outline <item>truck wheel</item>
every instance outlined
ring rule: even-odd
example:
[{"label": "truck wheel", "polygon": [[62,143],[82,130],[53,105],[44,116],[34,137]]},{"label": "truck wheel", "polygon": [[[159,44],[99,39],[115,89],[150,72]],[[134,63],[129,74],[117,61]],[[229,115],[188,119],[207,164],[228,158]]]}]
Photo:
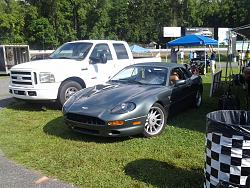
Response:
[{"label": "truck wheel", "polygon": [[73,81],[65,81],[61,86],[59,90],[58,99],[59,104],[62,106],[65,102],[67,100],[75,93],[80,90],[84,88],[77,82]]}]

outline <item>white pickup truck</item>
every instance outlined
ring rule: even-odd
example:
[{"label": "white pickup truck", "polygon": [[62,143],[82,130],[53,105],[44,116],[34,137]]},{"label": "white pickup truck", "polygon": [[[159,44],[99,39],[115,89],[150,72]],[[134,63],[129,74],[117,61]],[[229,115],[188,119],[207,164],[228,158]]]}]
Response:
[{"label": "white pickup truck", "polygon": [[9,91],[13,97],[26,100],[57,100],[62,105],[69,97],[80,89],[102,83],[108,80],[109,78],[120,70],[129,65],[142,62],[159,62],[161,58],[145,58],[133,59],[132,53],[127,43],[123,41],[99,40],[83,40],[70,42],[64,44],[51,54],[49,59],[34,61],[29,62],[17,65],[11,68],[10,72],[11,82],[10,80]]}]

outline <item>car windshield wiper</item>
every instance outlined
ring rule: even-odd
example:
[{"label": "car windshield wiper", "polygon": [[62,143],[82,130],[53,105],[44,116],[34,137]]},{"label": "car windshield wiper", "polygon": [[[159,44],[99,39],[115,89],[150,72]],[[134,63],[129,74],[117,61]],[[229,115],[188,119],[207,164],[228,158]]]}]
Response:
[{"label": "car windshield wiper", "polygon": [[123,82],[127,83],[126,82],[128,83],[139,84],[141,85],[144,84],[139,81],[134,80],[130,79],[119,79],[117,80],[108,80],[111,82],[120,82],[125,83]]},{"label": "car windshield wiper", "polygon": [[57,59],[70,59],[72,58],[66,57],[57,57]]},{"label": "car windshield wiper", "polygon": [[110,80],[107,82],[120,82],[120,80]]},{"label": "car windshield wiper", "polygon": [[141,85],[142,85],[144,84],[139,81],[133,80],[129,80],[129,83],[133,83]]},{"label": "car windshield wiper", "polygon": [[128,82],[129,83],[143,85],[141,84],[144,84],[139,81],[130,79],[121,79]]}]

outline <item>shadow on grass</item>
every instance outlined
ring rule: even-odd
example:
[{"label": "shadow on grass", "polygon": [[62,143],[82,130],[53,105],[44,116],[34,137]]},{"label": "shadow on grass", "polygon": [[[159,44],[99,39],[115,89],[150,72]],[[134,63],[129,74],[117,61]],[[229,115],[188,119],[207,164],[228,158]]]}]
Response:
[{"label": "shadow on grass", "polygon": [[203,169],[194,169],[188,170],[179,168],[169,164],[168,163],[155,160],[151,159],[139,159],[141,160],[136,160],[129,163],[125,166],[125,174],[133,178],[134,179],[145,183],[156,187],[167,187],[172,188],[172,187],[176,188],[180,187],[181,188],[183,187],[188,188],[202,187],[203,181]]},{"label": "shadow on grass", "polygon": [[173,116],[168,119],[168,124],[172,126],[187,129],[194,131],[203,132],[205,132],[206,128],[206,116],[209,112],[217,110],[218,98],[219,97],[209,97],[209,95],[211,84],[205,83],[203,85],[203,93],[202,104],[199,108],[185,107],[187,108],[183,111]]},{"label": "shadow on grass", "polygon": [[56,102],[42,102],[30,101],[26,101],[18,99],[16,99],[16,102],[11,105],[5,108],[21,111],[35,111],[40,112],[38,111],[55,110],[61,110]]},{"label": "shadow on grass", "polygon": [[6,99],[1,99],[0,102],[0,109],[3,108],[4,108],[11,105],[15,104],[16,102],[14,98],[4,98]]},{"label": "shadow on grass", "polygon": [[64,122],[63,117],[59,117],[49,122],[43,127],[43,131],[47,134],[63,138],[64,139],[79,141],[89,142],[104,143],[110,143],[126,141],[127,140],[132,139],[132,137],[113,138],[107,137],[109,138],[103,137],[94,136],[82,134],[74,131],[69,128],[68,127]]}]

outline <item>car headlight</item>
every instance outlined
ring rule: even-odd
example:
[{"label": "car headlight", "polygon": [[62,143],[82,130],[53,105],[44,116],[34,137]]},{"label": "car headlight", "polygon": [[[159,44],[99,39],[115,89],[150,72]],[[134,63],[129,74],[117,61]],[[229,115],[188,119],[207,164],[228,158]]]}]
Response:
[{"label": "car headlight", "polygon": [[111,113],[120,114],[126,113],[134,110],[136,106],[134,103],[130,102],[124,102],[126,103],[122,103],[118,105],[111,110]]},{"label": "car headlight", "polygon": [[41,72],[39,75],[40,83],[51,83],[55,82],[55,78],[53,74],[49,72]]}]

